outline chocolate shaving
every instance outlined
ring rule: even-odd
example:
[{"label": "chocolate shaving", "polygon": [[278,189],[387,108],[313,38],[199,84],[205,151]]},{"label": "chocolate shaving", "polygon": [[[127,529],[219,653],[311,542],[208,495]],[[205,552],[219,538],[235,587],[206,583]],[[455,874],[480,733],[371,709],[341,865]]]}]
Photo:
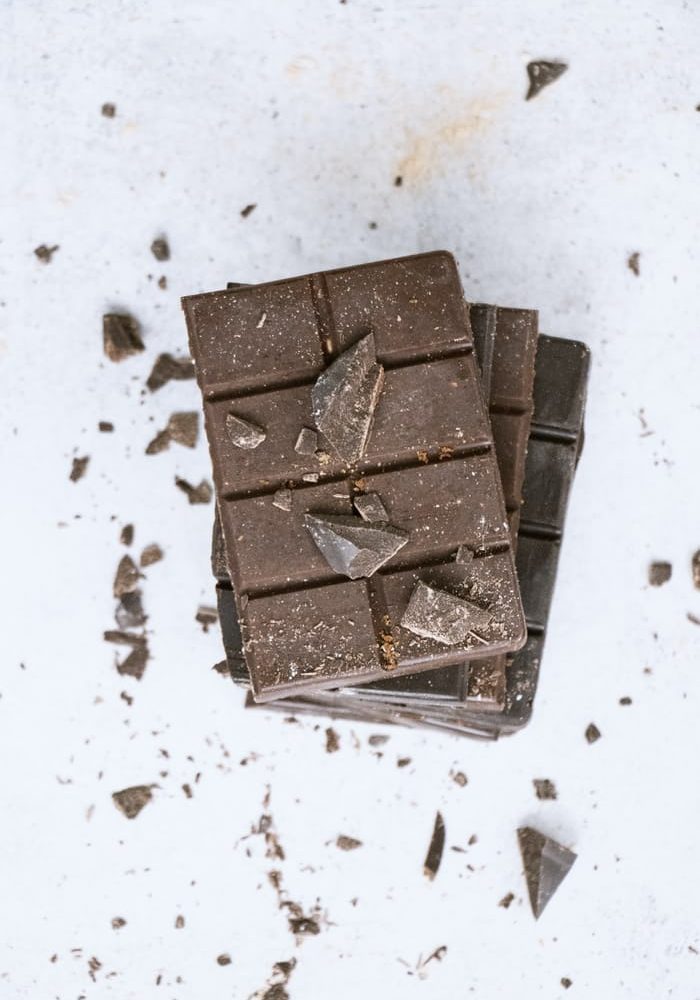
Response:
[{"label": "chocolate shaving", "polygon": [[172,441],[180,444],[185,447],[194,448],[197,442],[199,429],[199,417],[196,411],[173,413],[170,417],[166,428],[159,432],[146,448],[145,453],[149,455],[159,453],[167,449]]},{"label": "chocolate shaving", "polygon": [[116,668],[118,673],[123,676],[130,676],[140,681],[145,671],[149,657],[149,653],[147,645],[145,641],[135,646],[122,663],[117,663]]},{"label": "chocolate shaving", "polygon": [[463,643],[467,636],[474,630],[487,626],[491,619],[491,613],[466,600],[418,581],[401,620],[401,626],[418,635],[448,645]]},{"label": "chocolate shaving", "polygon": [[138,628],[146,623],[147,617],[143,611],[141,590],[137,590],[133,592],[124,594],[115,612],[115,619],[120,629],[127,629]]},{"label": "chocolate shaving", "polygon": [[426,877],[432,881],[435,877],[439,869],[443,853],[445,841],[445,827],[443,818],[439,810],[436,815],[434,827],[432,836],[424,864],[424,873]]},{"label": "chocolate shaving", "polygon": [[115,577],[113,587],[114,596],[118,598],[137,589],[139,580],[141,575],[130,555],[126,555],[120,560]]},{"label": "chocolate shaving", "polygon": [[145,567],[149,566],[163,559],[164,555],[163,551],[158,544],[152,543],[145,547],[141,553],[140,558],[140,566]]},{"label": "chocolate shaving", "polygon": [[601,738],[601,732],[598,728],[594,723],[590,723],[585,731],[585,737],[588,743],[591,744],[595,742]]},{"label": "chocolate shaving", "polygon": [[520,848],[532,911],[537,920],[540,916],[565,877],[576,859],[576,854],[530,827],[517,830]]},{"label": "chocolate shaving", "polygon": [[658,587],[666,583],[671,578],[672,572],[672,567],[671,563],[663,561],[657,561],[650,564],[648,571],[648,580],[650,585]]},{"label": "chocolate shaving", "polygon": [[240,215],[245,219],[254,211],[257,206],[255,202],[247,205],[240,211]]},{"label": "chocolate shaving", "polygon": [[525,99],[528,101],[538,95],[542,89],[549,85],[559,78],[568,68],[568,64],[557,61],[536,60],[527,64],[527,71],[529,82],[529,87]]},{"label": "chocolate shaving", "polygon": [[103,345],[105,353],[112,362],[119,362],[130,356],[142,352],[145,348],[139,332],[139,326],[136,320],[128,314],[119,314],[113,313],[103,315]]},{"label": "chocolate shaving", "polygon": [[212,487],[206,480],[202,480],[198,486],[194,486],[187,481],[179,477],[175,477],[175,483],[177,488],[184,492],[187,497],[190,504],[207,504],[211,501],[212,495]]},{"label": "chocolate shaving", "polygon": [[305,514],[304,524],[329,565],[335,572],[355,579],[371,576],[408,542],[408,535],[399,529],[385,524],[369,524],[360,518],[342,515],[317,515]]},{"label": "chocolate shaving", "polygon": [[266,438],[266,432],[257,425],[240,417],[233,413],[229,413],[226,418],[226,429],[229,439],[235,446],[243,449],[250,450],[257,448]]},{"label": "chocolate shaving", "polygon": [[509,892],[500,900],[498,905],[503,908],[508,909],[513,901],[515,897],[513,893]]},{"label": "chocolate shaving", "polygon": [[121,645],[127,645],[132,647],[143,646],[147,643],[143,636],[122,631],[112,630],[107,630],[102,634],[105,641]]},{"label": "chocolate shaving", "polygon": [[77,482],[84,476],[90,460],[90,456],[79,457],[73,458],[71,470],[69,476],[70,481]]},{"label": "chocolate shaving", "polygon": [[170,259],[170,250],[168,242],[165,237],[159,237],[154,239],[151,245],[151,251],[156,260],[160,262],[166,261]]},{"label": "chocolate shaving", "polygon": [[139,814],[146,804],[152,800],[152,795],[151,786],[142,785],[140,786],[132,786],[112,794],[112,798],[116,807],[129,819],[133,819]]},{"label": "chocolate shaving", "polygon": [[151,371],[146,383],[148,389],[153,393],[172,380],[189,380],[195,377],[194,365],[191,359],[186,357],[177,358],[168,353],[163,353],[158,356]]}]

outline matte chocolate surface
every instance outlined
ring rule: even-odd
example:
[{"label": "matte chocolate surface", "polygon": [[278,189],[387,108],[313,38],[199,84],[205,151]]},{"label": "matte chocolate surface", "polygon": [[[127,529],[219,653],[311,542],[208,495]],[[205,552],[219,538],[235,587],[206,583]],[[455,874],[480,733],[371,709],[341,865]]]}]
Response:
[{"label": "matte chocolate surface", "polygon": [[[388,670],[411,673],[519,647],[523,633],[522,614],[489,424],[480,394],[470,326],[452,256],[438,253],[184,299],[192,350],[203,396],[228,564],[238,601],[246,656],[256,700],[266,700],[306,687],[336,686],[381,677]],[[489,612],[489,620],[448,643],[400,625],[412,596],[421,583]],[[389,522],[367,522],[353,509],[355,496],[376,493],[389,516]],[[266,435],[255,447],[241,447],[225,430],[230,414]],[[309,524],[323,521],[353,530],[352,539],[318,546]],[[384,552],[391,531],[407,536],[404,543],[376,568],[364,553]],[[302,428],[319,428],[318,452],[301,455],[296,448]],[[347,554],[347,543],[356,548],[369,575],[354,579],[342,569],[356,561]],[[272,502],[284,488],[292,492],[289,512]],[[476,555],[468,566],[454,558],[463,545]]]}]

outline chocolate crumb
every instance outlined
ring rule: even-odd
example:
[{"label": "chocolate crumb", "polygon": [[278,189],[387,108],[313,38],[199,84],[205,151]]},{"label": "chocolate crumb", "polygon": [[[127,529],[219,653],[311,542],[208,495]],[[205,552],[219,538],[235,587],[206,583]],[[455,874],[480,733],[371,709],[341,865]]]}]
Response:
[{"label": "chocolate crumb", "polygon": [[554,783],[548,779],[533,779],[533,784],[537,798],[541,800],[557,800],[557,792]]},{"label": "chocolate crumb", "polygon": [[114,630],[106,630],[103,634],[104,640],[115,644],[126,645],[133,647],[144,645],[146,641],[144,637],[127,632]]},{"label": "chocolate crumb", "polygon": [[216,959],[217,964],[221,966],[226,966],[231,964],[232,960],[227,953],[223,953],[218,955]]},{"label": "chocolate crumb", "polygon": [[164,275],[159,278],[157,283],[158,287],[162,290],[167,290],[167,279],[165,275]]},{"label": "chocolate crumb", "polygon": [[536,60],[527,64],[527,71],[529,82],[529,87],[525,98],[527,102],[538,95],[542,89],[551,84],[567,71],[568,64],[557,61]]},{"label": "chocolate crumb", "polygon": [[117,663],[116,668],[118,673],[123,676],[132,676],[137,680],[141,680],[149,659],[149,651],[144,639],[140,644],[134,647],[126,658],[121,663]]},{"label": "chocolate crumb", "polygon": [[691,561],[691,568],[693,585],[696,589],[700,589],[700,549],[693,554]]},{"label": "chocolate crumb", "polygon": [[327,753],[337,752],[340,748],[340,740],[339,736],[333,728],[329,727],[325,731],[326,741],[325,748]]},{"label": "chocolate crumb", "polygon": [[53,254],[59,249],[59,245],[49,246],[45,244],[42,244],[33,250],[35,255],[43,264],[48,264],[51,262]]},{"label": "chocolate crumb", "polygon": [[120,694],[120,698],[125,701],[128,706],[132,705],[134,700],[132,696],[130,696],[127,692],[123,691]]},{"label": "chocolate crumb", "polygon": [[624,696],[619,699],[619,704],[622,706],[628,706],[632,704],[632,698],[628,696]]},{"label": "chocolate crumb", "polygon": [[206,504],[210,503],[212,496],[212,487],[207,481],[203,479],[198,486],[194,486],[180,477],[175,477],[175,485],[186,495],[190,504]]},{"label": "chocolate crumb", "polygon": [[439,869],[443,854],[445,839],[445,827],[443,818],[439,810],[436,815],[433,832],[427,854],[424,863],[423,871],[425,876],[432,881],[435,877]]},{"label": "chocolate crumb", "polygon": [[509,892],[500,900],[498,905],[503,908],[508,909],[513,901],[515,897],[513,893]]},{"label": "chocolate crumb", "polygon": [[112,798],[116,807],[129,819],[133,819],[139,814],[146,804],[152,800],[152,795],[151,786],[142,785],[140,786],[132,786],[112,794]]},{"label": "chocolate crumb", "polygon": [[182,785],[182,789],[185,795],[189,799],[193,799],[193,793],[191,787],[187,782]]},{"label": "chocolate crumb", "polygon": [[114,917],[111,921],[111,925],[114,930],[117,930],[126,925],[127,921],[121,917]]},{"label": "chocolate crumb", "polygon": [[163,559],[164,555],[163,551],[158,544],[153,543],[146,546],[141,553],[140,558],[140,566],[145,567],[149,566]]},{"label": "chocolate crumb", "polygon": [[570,978],[566,977],[562,977],[560,981],[562,986],[566,989],[568,989],[572,986],[573,982]]},{"label": "chocolate crumb", "polygon": [[122,314],[112,313],[103,315],[103,347],[105,353],[112,362],[120,362],[128,357],[141,352],[145,349],[139,330],[139,326],[136,320],[128,314]]},{"label": "chocolate crumb", "polygon": [[193,448],[196,446],[199,430],[199,414],[195,411],[181,412],[174,413],[170,416],[167,427],[171,440],[186,447]]},{"label": "chocolate crumb", "polygon": [[90,460],[90,456],[73,457],[71,470],[69,476],[70,481],[77,482],[84,476]]},{"label": "chocolate crumb", "polygon": [[687,612],[686,614],[687,620],[694,624],[700,625],[700,618],[691,612]]},{"label": "chocolate crumb", "polygon": [[180,929],[184,928],[185,924],[185,917],[179,914],[176,918],[174,923],[175,929]]},{"label": "chocolate crumb", "polygon": [[126,524],[122,529],[120,535],[120,542],[126,546],[130,546],[132,544],[134,536],[134,528],[133,524]]},{"label": "chocolate crumb", "polygon": [[115,103],[107,102],[102,104],[101,110],[101,114],[105,117],[110,118],[114,118],[116,114],[117,109]]},{"label": "chocolate crumb", "polygon": [[451,777],[456,784],[461,787],[465,787],[468,783],[468,779],[465,773],[460,771],[455,772],[451,771],[450,774]]},{"label": "chocolate crumb", "polygon": [[257,206],[256,202],[247,205],[240,211],[240,215],[245,219],[254,211]]},{"label": "chocolate crumb", "polygon": [[215,624],[218,620],[218,614],[217,609],[213,607],[200,605],[195,616],[195,620],[202,625],[202,629],[205,633],[208,632],[209,626]]},{"label": "chocolate crumb", "polygon": [[189,380],[195,377],[193,361],[187,357],[175,357],[168,353],[162,353],[157,357],[146,383],[148,389],[153,393],[172,380]]},{"label": "chocolate crumb", "polygon": [[99,432],[106,433],[110,433],[114,431],[114,423],[107,421],[100,421],[98,424],[98,428]]},{"label": "chocolate crumb", "polygon": [[113,585],[113,593],[115,598],[120,598],[125,594],[134,592],[137,588],[141,575],[130,555],[126,555],[121,558],[118,566]]},{"label": "chocolate crumb", "polygon": [[397,187],[401,187],[403,184],[403,177],[400,175],[396,175],[394,179],[394,186]]},{"label": "chocolate crumb", "polygon": [[657,561],[650,563],[648,571],[648,580],[651,586],[659,587],[664,584],[671,578],[672,572],[672,567],[671,563],[664,561]]},{"label": "chocolate crumb", "polygon": [[157,261],[162,262],[170,259],[170,250],[168,242],[165,237],[159,237],[154,239],[150,248],[153,255]]},{"label": "chocolate crumb", "polygon": [[354,850],[362,846],[362,841],[346,835],[338,835],[336,842],[336,846],[343,851],[349,851]]},{"label": "chocolate crumb", "polygon": [[403,768],[407,766],[412,762],[412,758],[408,757],[401,757],[397,759],[397,768]]},{"label": "chocolate crumb", "polygon": [[373,734],[368,737],[368,742],[370,746],[381,746],[385,744],[389,741],[390,737],[388,735],[378,734]]},{"label": "chocolate crumb", "polygon": [[140,589],[132,592],[124,594],[115,612],[115,619],[120,629],[131,629],[140,627],[146,623],[147,617],[143,610]]},{"label": "chocolate crumb", "polygon": [[627,258],[627,266],[637,278],[640,274],[640,252],[634,252]]},{"label": "chocolate crumb", "polygon": [[598,728],[594,723],[590,723],[585,731],[585,738],[589,744],[595,743],[597,740],[601,738],[601,732]]},{"label": "chocolate crumb", "polygon": [[226,659],[213,665],[212,669],[222,676],[230,677],[230,669]]}]

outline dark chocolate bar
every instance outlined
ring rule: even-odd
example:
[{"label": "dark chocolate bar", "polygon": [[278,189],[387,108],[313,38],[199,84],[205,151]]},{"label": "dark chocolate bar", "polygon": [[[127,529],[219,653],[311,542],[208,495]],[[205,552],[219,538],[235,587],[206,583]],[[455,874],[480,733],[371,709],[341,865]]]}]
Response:
[{"label": "dark chocolate bar", "polygon": [[[301,690],[333,687],[435,668],[518,648],[524,638],[524,625],[490,428],[479,388],[469,323],[454,262],[449,254],[438,253],[184,299],[197,376],[202,392],[226,551],[254,696],[260,702]],[[369,519],[378,502],[388,519]],[[362,495],[370,498],[363,511],[354,501]]]}]

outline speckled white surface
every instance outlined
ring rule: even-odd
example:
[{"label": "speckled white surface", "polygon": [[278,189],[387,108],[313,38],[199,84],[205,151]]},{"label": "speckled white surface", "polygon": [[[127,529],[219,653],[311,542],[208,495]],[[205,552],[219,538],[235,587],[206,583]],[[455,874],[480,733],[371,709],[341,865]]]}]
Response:
[{"label": "speckled white surface", "polygon": [[[698,900],[700,629],[685,617],[700,610],[688,563],[699,546],[698,126],[700,17],[694,4],[677,2],[382,2],[318,0],[164,3],[15,0],[0,8],[2,36],[15,52],[0,63],[3,121],[0,342],[2,487],[0,751],[2,762],[0,998],[215,1000],[262,994],[275,961],[296,959],[290,998],[610,998],[700,998],[700,908]],[[190,507],[172,479],[210,476],[206,446],[145,457],[143,448],[172,411],[199,405],[194,383],[172,383],[152,397],[141,390],[156,354],[185,349],[180,294],[440,247],[456,253],[469,297],[539,308],[543,330],[586,340],[594,350],[586,449],[576,483],[535,717],[526,733],[493,745],[387,727],[388,742],[376,750],[366,740],[377,728],[339,723],[340,750],[327,755],[323,725],[242,711],[239,694],[209,667],[222,654],[215,629],[205,636],[193,619],[198,603],[211,601],[208,550],[212,507]],[[143,582],[153,658],[141,683],[119,677],[101,631],[112,624],[111,583],[126,522],[136,524],[135,549],[156,540],[167,552]],[[514,830],[528,820],[577,850],[580,860],[537,925],[526,902]],[[131,310],[143,323],[147,351],[117,366],[102,355],[100,316],[114,306]],[[296,944],[265,873],[279,867],[289,896],[309,911],[317,901],[327,917],[320,934]],[[445,815],[448,848],[478,841],[461,854],[448,849],[435,882],[427,883],[421,868],[437,808]],[[564,58],[571,70],[531,103],[523,101],[528,60]],[[113,790],[157,782],[153,801],[131,822],[111,804]],[[285,861],[267,860],[262,836],[245,837],[261,815],[266,787]],[[660,590],[645,585],[650,558],[673,561],[673,578]],[[157,265],[148,248],[160,231],[172,242],[172,261]],[[534,777],[551,777],[560,792],[556,802],[537,802]],[[85,479],[68,482],[72,455],[91,455]],[[48,266],[31,252],[43,242],[61,246]],[[333,843],[341,832],[364,842],[347,854]],[[416,974],[417,961],[444,944],[448,952]],[[582,734],[592,720],[604,736],[590,747]],[[639,278],[625,264],[631,252],[640,252]],[[104,101],[117,103],[114,120],[99,114]],[[98,434],[97,420],[113,420],[114,434]],[[449,777],[454,768],[469,775],[466,788]],[[516,898],[508,910],[497,904],[511,890]]]}]

